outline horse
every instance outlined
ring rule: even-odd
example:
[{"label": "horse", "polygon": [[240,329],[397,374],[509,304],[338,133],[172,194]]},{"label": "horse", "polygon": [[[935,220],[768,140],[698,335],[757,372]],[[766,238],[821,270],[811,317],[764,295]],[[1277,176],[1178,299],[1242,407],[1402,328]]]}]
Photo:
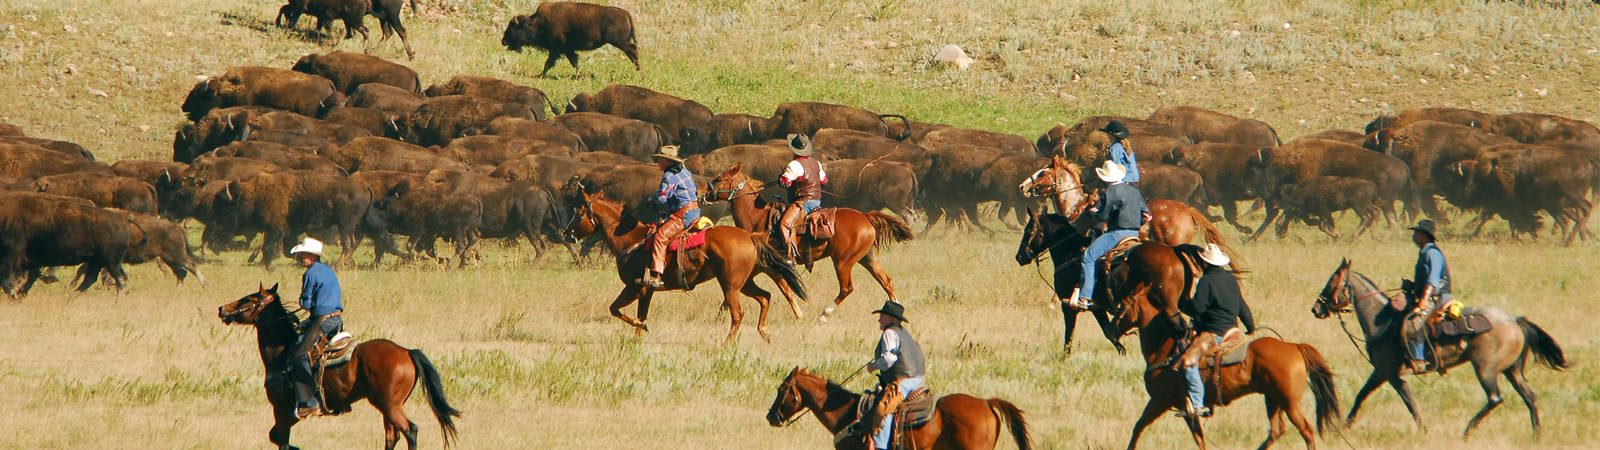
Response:
[{"label": "horse", "polygon": [[[1158,199],[1146,202],[1150,217],[1140,228],[1140,240],[1146,242],[1157,242],[1174,247],[1192,242],[1197,232],[1203,235],[1205,242],[1215,244],[1232,257],[1233,263],[1229,267],[1239,271],[1242,260],[1201,211],[1177,201]],[[1036,172],[1018,186],[1027,197],[1047,197],[1055,205],[1057,213],[1071,217],[1080,230],[1088,228],[1090,216],[1073,213],[1097,202],[1098,194],[1084,192],[1085,187],[1080,176],[1082,168],[1058,154],[1052,157],[1050,164]]]},{"label": "horse", "polygon": [[[744,315],[739,299],[740,292],[755,299],[760,309],[757,330],[765,342],[770,343],[767,322],[771,294],[752,283],[754,275],[765,274],[775,279],[798,317],[800,313],[794,298],[806,300],[805,290],[796,270],[767,241],[765,235],[727,226],[715,226],[704,230],[704,255],[680,255],[676,258],[669,252],[662,276],[664,286],[658,290],[691,290],[699,284],[714,278],[718,280],[732,324],[723,345],[732,343],[736,337]],[[603,197],[602,193],[581,193],[582,201],[565,231],[570,239],[599,234],[616,258],[618,275],[625,285],[609,308],[611,315],[634,327],[637,337],[648,331],[646,324],[650,303],[656,290],[636,281],[651,262],[647,240],[650,231],[624,210],[621,203]],[[638,301],[638,319],[627,316],[620,309]]]},{"label": "horse", "polygon": [[[1218,380],[1206,389],[1220,407],[1246,395],[1258,393],[1264,395],[1270,432],[1259,448],[1268,449],[1285,431],[1284,417],[1295,426],[1310,449],[1317,448],[1311,427],[1300,408],[1301,398],[1308,388],[1314,396],[1318,435],[1335,425],[1339,407],[1331,369],[1319,351],[1307,344],[1286,342],[1272,337],[1263,337],[1247,344],[1245,360],[1238,364],[1223,366],[1221,375],[1214,375],[1215,368],[1202,368],[1203,378]],[[1179,408],[1187,402],[1186,383],[1180,370],[1174,368],[1190,340],[1189,328],[1172,298],[1159,294],[1157,289],[1162,281],[1121,297],[1116,310],[1116,325],[1124,336],[1137,328],[1142,352],[1147,365],[1143,378],[1150,398],[1133,428],[1127,449],[1134,449],[1143,430],[1168,410]],[[1186,422],[1196,444],[1203,450],[1206,446],[1198,417],[1187,417]],[[1135,249],[1156,252],[1176,253],[1157,244],[1146,244]],[[1178,281],[1169,279],[1163,282],[1169,284]]]},{"label": "horse", "polygon": [[[1016,258],[1017,263],[1022,266],[1037,262],[1042,265],[1042,256],[1047,250],[1051,260],[1055,262],[1053,288],[1057,297],[1064,297],[1071,294],[1071,287],[1077,284],[1080,271],[1078,264],[1084,250],[1092,241],[1072,226],[1070,218],[1057,214],[1045,214],[1028,208],[1029,219],[1024,227]],[[1072,340],[1078,315],[1085,310],[1063,306],[1061,310],[1064,326],[1062,349],[1065,354],[1070,355],[1072,351]],[[1126,351],[1112,325],[1107,311],[1103,308],[1092,308],[1087,311],[1092,313],[1106,337],[1121,355]]]},{"label": "horse", "polygon": [[[1437,347],[1439,360],[1446,369],[1470,362],[1487,399],[1486,403],[1469,422],[1463,434],[1467,436],[1494,409],[1503,402],[1499,387],[1499,378],[1503,374],[1528,407],[1533,431],[1537,434],[1541,429],[1536,395],[1523,373],[1530,352],[1539,362],[1559,371],[1568,367],[1563,350],[1542,328],[1522,317],[1515,317],[1500,309],[1492,307],[1470,307],[1463,310],[1463,314],[1481,314],[1492,323],[1489,331],[1464,340],[1464,347]],[[1353,424],[1361,404],[1380,384],[1386,382],[1397,392],[1421,431],[1426,429],[1403,375],[1411,372],[1406,362],[1409,356],[1401,335],[1405,314],[1390,308],[1391,299],[1367,277],[1351,269],[1352,262],[1344,258],[1317,297],[1311,312],[1318,320],[1338,315],[1343,327],[1343,313],[1354,313],[1365,338],[1367,358],[1374,368],[1355,398],[1346,420],[1346,426]]]},{"label": "horse", "polygon": [[[962,450],[993,449],[1001,434],[1000,426],[1003,421],[1019,450],[1030,450],[1032,443],[1022,411],[1010,402],[999,398],[983,399],[960,393],[940,397],[928,423],[915,430],[904,431],[898,438],[915,443],[909,447],[939,450]],[[796,366],[779,385],[776,396],[765,418],[772,427],[785,427],[796,421],[801,414],[809,410],[828,431],[836,436],[835,449],[870,450],[865,433],[854,436],[837,436],[850,425],[858,421],[859,405],[864,396]]]},{"label": "horse", "polygon": [[[876,259],[876,250],[891,243],[907,241],[914,237],[910,226],[898,218],[877,211],[864,212],[842,207],[836,209],[835,235],[827,239],[802,239],[796,234],[797,246],[807,262],[831,259],[840,285],[840,290],[833,303],[825,308],[818,319],[825,323],[839,304],[854,291],[852,270],[857,264],[866,269],[886,292],[890,300],[898,302],[892,280]],[[782,213],[781,206],[767,203],[759,197],[766,184],[750,178],[742,172],[742,163],[737,163],[710,181],[712,190],[702,199],[708,203],[726,201],[732,206],[734,222],[737,227],[754,232],[771,233],[774,226],[772,216]]]},{"label": "horse", "polygon": [[[447,402],[439,373],[422,351],[404,348],[389,340],[378,339],[360,343],[352,349],[349,361],[339,366],[326,368],[322,380],[326,409],[337,414],[347,413],[355,402],[366,398],[384,419],[386,449],[393,450],[402,435],[411,450],[417,449],[418,426],[409,420],[403,408],[419,380],[432,412],[441,425],[445,448],[449,448],[458,433],[452,418],[462,414]],[[299,319],[284,306],[275,284],[271,289],[258,287],[258,291],[218,307],[218,316],[225,325],[252,325],[257,332],[259,352],[265,368],[265,391],[274,411],[275,424],[269,433],[269,440],[281,450],[298,449],[289,444],[291,428],[300,420],[296,414],[296,397],[288,372],[291,365],[291,350],[298,340]]]}]

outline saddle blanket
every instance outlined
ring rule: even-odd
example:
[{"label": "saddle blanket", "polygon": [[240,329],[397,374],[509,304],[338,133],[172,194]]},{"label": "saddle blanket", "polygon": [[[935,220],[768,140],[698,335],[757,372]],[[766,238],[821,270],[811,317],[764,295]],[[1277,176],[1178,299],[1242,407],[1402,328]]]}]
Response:
[{"label": "saddle blanket", "polygon": [[1465,314],[1455,318],[1446,318],[1429,326],[1430,337],[1434,339],[1468,337],[1477,335],[1489,331],[1492,326],[1488,318],[1481,314]]},{"label": "saddle blanket", "polygon": [[706,239],[705,234],[705,230],[701,230],[680,238],[676,238],[669,241],[668,250],[674,251],[697,248],[705,245]]},{"label": "saddle blanket", "polygon": [[324,360],[324,367],[332,368],[347,363],[350,359],[355,340],[351,334],[341,331],[332,338],[326,346],[323,356]]},{"label": "saddle blanket", "polygon": [[917,429],[929,422],[933,414],[936,398],[929,389],[921,388],[911,393],[901,404],[898,413],[899,430],[912,430]]}]

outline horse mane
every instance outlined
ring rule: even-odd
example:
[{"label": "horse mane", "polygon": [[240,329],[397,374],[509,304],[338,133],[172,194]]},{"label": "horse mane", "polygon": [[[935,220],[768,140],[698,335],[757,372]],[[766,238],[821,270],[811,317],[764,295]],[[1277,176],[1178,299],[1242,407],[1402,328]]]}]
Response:
[{"label": "horse mane", "polygon": [[[282,296],[275,293],[272,293],[273,301],[263,303],[263,313],[270,311],[283,315],[284,319],[274,319],[275,322],[282,322],[282,327],[292,336],[298,336],[299,330],[299,317],[288,309],[284,304]],[[262,322],[258,316],[257,323]]]}]

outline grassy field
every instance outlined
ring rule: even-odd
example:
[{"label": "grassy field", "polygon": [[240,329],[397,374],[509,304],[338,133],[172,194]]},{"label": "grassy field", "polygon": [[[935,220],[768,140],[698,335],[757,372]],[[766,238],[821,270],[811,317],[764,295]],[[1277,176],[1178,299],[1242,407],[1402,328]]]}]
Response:
[{"label": "grassy field", "polygon": [[[558,100],[614,82],[638,84],[700,100],[717,111],[765,114],[783,100],[822,100],[910,114],[913,118],[1034,136],[1050,125],[1093,114],[1145,115],[1158,104],[1197,104],[1267,120],[1288,137],[1332,127],[1357,128],[1375,114],[1421,105],[1458,105],[1490,111],[1535,110],[1594,120],[1600,22],[1592,6],[1539,2],[1354,1],[1036,2],[1000,0],[978,10],[950,0],[618,2],[635,13],[646,69],[637,73],[614,48],[585,54],[581,74],[563,65],[547,80],[534,79],[544,55],[509,53],[497,44],[506,18],[533,10],[530,2],[427,2],[422,15],[407,18],[425,84],[462,72],[502,77],[536,85]],[[342,272],[350,330],[364,338],[386,338],[426,351],[445,373],[447,395],[467,415],[460,420],[463,448],[816,448],[828,445],[829,436],[809,418],[792,429],[770,429],[763,418],[779,378],[796,364],[842,377],[870,355],[874,309],[886,296],[860,272],[857,292],[827,325],[812,320],[837,284],[825,270],[805,276],[816,296],[802,321],[774,308],[771,345],[754,335],[752,314],[737,345],[717,346],[728,325],[713,288],[664,295],[654,304],[650,334],[641,340],[604,312],[620,283],[605,264],[574,266],[559,252],[535,262],[529,251],[488,243],[485,260],[461,271],[421,262]],[[243,253],[222,255],[202,267],[211,284],[178,286],[152,266],[133,267],[129,297],[118,301],[108,289],[70,297],[61,285],[44,286],[22,302],[0,301],[0,448],[235,448],[264,446],[270,421],[252,331],[219,323],[214,309],[267,282],[296,294],[299,271],[284,262],[270,271],[245,264]],[[81,142],[106,160],[168,157],[183,95],[198,76],[238,65],[286,66],[307,52],[362,48],[359,39],[321,45],[309,34],[272,28],[277,2],[240,0],[0,1],[0,118],[37,136]],[[1015,235],[963,235],[942,228],[882,254],[930,358],[930,384],[940,391],[1010,398],[1026,411],[1038,448],[1119,448],[1144,399],[1138,359],[1115,354],[1083,318],[1075,355],[1061,358],[1059,317],[1034,269],[1014,266]],[[1594,242],[1572,247],[1506,239],[1504,225],[1494,225],[1484,240],[1460,242],[1460,229],[1443,233],[1459,289],[1468,304],[1499,306],[1541,324],[1563,345],[1575,369],[1528,371],[1543,403],[1544,435],[1537,441],[1528,429],[1526,410],[1512,394],[1470,442],[1456,438],[1484,397],[1464,369],[1413,384],[1432,429],[1419,435],[1391,391],[1376,392],[1347,442],[1353,448],[1592,448],[1600,406],[1600,375],[1590,361],[1600,348],[1590,320],[1600,314]],[[1369,369],[1335,323],[1309,317],[1312,299],[1342,256],[1387,286],[1409,271],[1416,251],[1398,225],[1355,243],[1329,243],[1313,230],[1238,246],[1253,270],[1244,287],[1261,323],[1320,349],[1331,359],[1345,406]],[[303,447],[369,447],[382,439],[376,413],[360,405],[351,415],[297,426],[295,442]],[[1224,410],[1206,426],[1218,448],[1253,447],[1266,434],[1259,401],[1252,396]],[[1187,448],[1189,438],[1179,421],[1164,418],[1145,434],[1147,448]],[[979,61],[966,72],[930,63],[933,53],[947,42],[962,45]],[[409,408],[428,449],[439,445],[437,429],[417,397]],[[378,56],[403,58],[397,42],[373,47]]]}]

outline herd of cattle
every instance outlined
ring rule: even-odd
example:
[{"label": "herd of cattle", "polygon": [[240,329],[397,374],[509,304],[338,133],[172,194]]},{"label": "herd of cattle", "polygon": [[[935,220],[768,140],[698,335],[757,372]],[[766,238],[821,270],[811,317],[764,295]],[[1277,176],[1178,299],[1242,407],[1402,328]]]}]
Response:
[{"label": "herd of cattle", "polygon": [[[1034,141],[1017,135],[927,123],[842,105],[811,102],[782,103],[770,117],[714,112],[700,103],[635,86],[613,85],[558,105],[537,88],[465,74],[424,88],[415,70],[364,54],[337,51],[304,56],[289,69],[239,66],[199,80],[181,106],[191,121],[175,133],[172,161],[121,160],[107,166],[78,144],[25,136],[17,127],[0,124],[0,280],[7,292],[23,292],[51,266],[78,266],[84,290],[105,270],[120,288],[126,279],[121,264],[160,260],[181,280],[196,267],[182,221],[191,218],[204,225],[201,244],[215,252],[261,236],[260,263],[269,264],[302,233],[340,244],[345,264],[363,239],[373,240],[377,263],[387,254],[410,258],[418,251],[437,258],[433,245],[441,237],[454,245],[456,262],[465,265],[478,238],[528,239],[540,255],[549,240],[568,245],[561,232],[585,193],[603,193],[642,215],[660,175],[648,156],[662,145],[679,145],[704,192],[711,177],[737,165],[757,180],[774,180],[792,155],[781,138],[792,133],[809,134],[830,176],[824,203],[864,210],[887,209],[907,219],[925,216],[925,230],[942,219],[983,229],[977,205],[994,202],[1002,223],[1039,204],[1017,186],[1058,154],[1086,169],[1104,159],[1112,138],[1099,130],[1110,120],[1121,121],[1133,134],[1125,143],[1138,157],[1145,196],[1222,209],[1226,220],[1248,234],[1298,219],[1333,234],[1332,212],[1355,211],[1364,230],[1378,215],[1427,214],[1444,223],[1436,197],[1478,214],[1479,227],[1496,215],[1505,218],[1514,233],[1538,233],[1543,210],[1568,239],[1593,237],[1586,227],[1593,195],[1600,191],[1600,129],[1585,122],[1540,113],[1489,114],[1453,108],[1416,109],[1371,121],[1364,132],[1334,130],[1283,142],[1268,124],[1194,107],[1162,107],[1145,119],[1102,115],[1051,128]],[[1253,229],[1237,222],[1236,202],[1254,200],[1267,210],[1267,219]],[[709,218],[727,216],[726,204],[703,204]],[[394,236],[411,237],[403,247]]]}]

